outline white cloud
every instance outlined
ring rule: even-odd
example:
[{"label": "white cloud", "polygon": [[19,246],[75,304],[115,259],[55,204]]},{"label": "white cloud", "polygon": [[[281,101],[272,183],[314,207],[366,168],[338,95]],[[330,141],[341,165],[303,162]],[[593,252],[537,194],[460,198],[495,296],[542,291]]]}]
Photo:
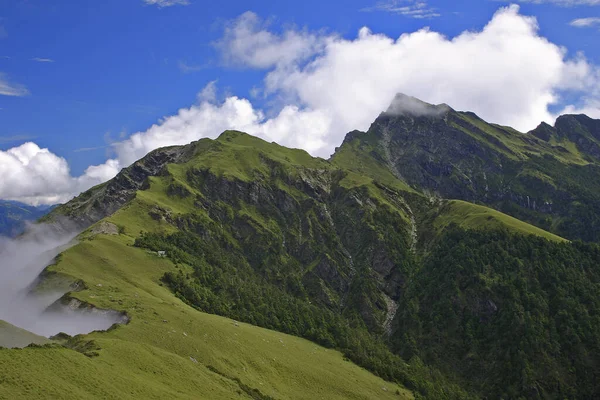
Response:
[{"label": "white cloud", "polygon": [[306,66],[296,68],[291,74],[289,68],[270,70],[266,80],[267,90],[271,93],[285,93],[307,108],[327,112],[334,124],[327,138],[328,146],[322,153],[326,153],[342,140],[344,133],[352,129],[366,129],[381,110],[385,109],[396,92],[403,92],[433,103],[447,103],[458,109],[475,111],[485,119],[525,130],[533,128],[542,120],[552,121],[548,106],[555,102],[560,90],[587,90],[582,82],[589,77],[591,68],[585,58],[566,59],[564,50],[539,35],[536,19],[521,15],[516,5],[499,10],[488,24],[479,32],[467,31],[451,39],[426,28],[413,33],[404,34],[395,40],[384,35],[372,33],[368,28],[363,28],[355,40],[336,38],[328,40],[325,49]]},{"label": "white cloud", "polygon": [[223,37],[216,45],[221,51],[225,61],[229,64],[248,66],[256,68],[270,68],[276,66],[281,66],[305,60],[313,55],[323,45],[323,37],[305,31],[289,30],[280,35],[267,31],[268,23],[262,20],[254,12],[246,12],[232,22],[231,26],[226,27]]},{"label": "white cloud", "polygon": [[382,11],[418,19],[427,19],[441,16],[437,9],[429,6],[427,2],[422,0],[386,0],[377,2],[374,6],[361,9],[366,12],[375,11]]},{"label": "white cloud", "polygon": [[52,63],[55,61],[53,60],[54,59],[46,58],[35,57],[30,60],[42,63]]},{"label": "white cloud", "polygon": [[[228,62],[240,66],[265,70],[266,74],[261,93],[278,106],[266,111],[258,109],[247,99],[231,96],[218,103],[215,82],[209,83],[198,95],[199,103],[179,110],[177,114],[165,117],[152,126],[111,145],[116,156],[104,164],[90,167],[81,177],[71,178],[65,160],[33,146],[24,158],[15,156],[22,150],[4,151],[0,160],[0,177],[14,170],[16,178],[0,184],[0,197],[35,202],[50,198],[63,199],[115,175],[118,171],[156,148],[168,145],[186,144],[204,137],[214,138],[227,129],[238,129],[286,146],[303,148],[315,155],[328,156],[342,141],[346,132],[355,129],[365,130],[381,111],[385,110],[397,92],[402,92],[432,103],[446,103],[459,110],[472,110],[487,120],[526,130],[533,128],[541,121],[553,122],[554,117],[548,106],[555,106],[562,92],[571,91],[579,102],[566,106],[565,111],[583,111],[600,118],[600,70],[586,60],[582,53],[567,58],[566,50],[539,36],[536,18],[520,15],[518,5],[499,9],[482,31],[467,31],[451,39],[426,28],[394,38],[362,28],[352,40],[334,34],[312,33],[305,30],[290,29],[277,33],[268,30],[268,25],[254,14],[246,13],[231,24],[218,44]],[[39,154],[40,161],[31,162]]]},{"label": "white cloud", "polygon": [[28,142],[20,146],[4,151],[0,151],[0,189],[0,193],[3,199],[18,200],[36,203],[38,198],[40,203],[52,203],[63,199],[65,192],[69,192],[71,186],[68,163],[64,159],[56,156],[47,149],[41,149],[35,143]]},{"label": "white cloud", "polygon": [[[273,118],[267,119],[262,111],[255,109],[249,100],[231,96],[219,104],[212,103],[208,95],[200,104],[179,110],[177,114],[163,119],[145,131],[133,134],[126,140],[113,145],[119,165],[126,166],[153,150],[162,146],[186,144],[204,137],[214,138],[227,129],[237,129],[266,139],[295,147],[301,147],[311,151],[318,151],[324,146],[324,138],[330,125],[329,116],[319,111],[302,110],[294,106],[286,106]],[[215,91],[213,81],[200,93],[199,98]],[[307,132],[306,136],[301,134]]]},{"label": "white cloud", "polygon": [[[175,115],[163,119],[144,132],[137,132],[124,141],[111,144],[117,157],[97,166],[90,166],[79,178],[71,177],[66,160],[53,154],[47,149],[40,149],[35,143],[26,143],[21,146],[0,152],[0,176],[9,177],[0,182],[0,198],[19,201],[31,204],[52,204],[65,201],[84,190],[114,177],[120,169],[129,165],[152,150],[169,145],[183,145],[204,137],[215,138],[226,129],[238,129],[266,139],[313,151],[317,151],[325,145],[325,139],[330,122],[327,116],[319,111],[304,111],[293,106],[285,107],[275,118],[267,119],[261,110],[256,110],[248,100],[229,96],[223,103],[215,104],[211,96],[216,95],[215,83],[211,81],[199,95],[201,103],[181,110]],[[310,137],[301,136],[300,133],[307,130],[311,133]]]},{"label": "white cloud", "polygon": [[11,96],[15,96],[19,97],[28,95],[29,92],[25,86],[21,84],[11,82],[6,76],[6,75],[0,72],[0,95]]},{"label": "white cloud", "polygon": [[217,86],[217,80],[215,80],[210,82],[199,92],[197,97],[200,102],[204,102],[215,103],[217,100],[217,95],[218,91]]},{"label": "white cloud", "polygon": [[570,25],[576,27],[588,27],[599,26],[600,24],[600,17],[586,17],[588,18],[583,18],[575,19],[570,22]]},{"label": "white cloud", "polygon": [[5,151],[0,151],[0,198],[8,200],[15,200],[34,205],[45,204],[53,204],[66,201],[80,192],[114,177],[120,169],[118,163],[114,160],[108,160],[105,164],[89,167],[81,177],[75,178],[70,175],[70,170],[66,160],[54,154],[47,149],[43,149],[33,142],[27,142],[19,146]]},{"label": "white cloud", "polygon": [[188,73],[197,72],[205,68],[205,66],[203,65],[195,65],[186,63],[185,61],[179,60],[177,64],[178,67],[180,71],[184,73]]},{"label": "white cloud", "polygon": [[362,28],[356,38],[349,40],[333,34],[314,33],[299,29],[290,29],[277,33],[269,30],[269,24],[252,13],[245,13],[230,24],[218,46],[229,63],[267,70],[263,93],[279,102],[280,108],[270,120],[246,99],[231,96],[221,105],[214,104],[214,88],[211,84],[206,89],[210,101],[188,108],[116,146],[119,160],[128,163],[160,145],[183,143],[205,136],[213,137],[226,128],[236,128],[285,145],[304,148],[316,155],[328,156],[343,139],[345,133],[353,129],[365,129],[389,103],[397,92],[403,92],[433,103],[447,103],[458,109],[475,111],[485,119],[527,130],[535,127],[542,119],[551,123],[554,117],[547,108],[556,102],[561,91],[568,90],[591,93],[591,88],[598,87],[597,70],[580,54],[568,59],[564,49],[539,36],[536,18],[520,15],[517,5],[499,9],[483,30],[477,32],[467,31],[451,39],[426,28],[394,39]]},{"label": "white cloud", "polygon": [[159,6],[158,7],[160,8],[172,6],[177,5],[189,5],[191,1],[187,0],[143,0],[146,4]]}]

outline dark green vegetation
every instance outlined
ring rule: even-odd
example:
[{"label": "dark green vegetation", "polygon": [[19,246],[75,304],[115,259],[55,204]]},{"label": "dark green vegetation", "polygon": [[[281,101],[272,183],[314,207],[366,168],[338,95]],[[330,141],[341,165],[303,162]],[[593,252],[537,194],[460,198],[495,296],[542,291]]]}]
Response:
[{"label": "dark green vegetation", "polygon": [[21,233],[25,227],[26,222],[32,222],[38,219],[47,213],[51,211],[51,207],[44,206],[38,207],[29,206],[21,203],[10,201],[0,201],[0,236],[15,236]]},{"label": "dark green vegetation", "polygon": [[[106,333],[92,333],[94,356],[87,360],[103,379],[115,379],[103,369],[112,364],[123,370],[141,368],[132,355],[140,351],[151,366],[169,359],[172,366],[195,360],[184,368],[185,379],[162,379],[163,386],[145,386],[143,378],[132,390],[135,396],[173,395],[184,381],[210,386],[224,395],[234,392],[252,398],[345,397],[372,398],[409,395],[396,385],[382,391],[378,379],[341,358],[339,354],[383,378],[412,390],[417,398],[596,398],[600,396],[600,249],[593,242],[600,238],[599,123],[584,116],[562,116],[553,128],[544,124],[528,135],[484,122],[472,113],[457,112],[445,105],[433,106],[399,95],[388,111],[382,114],[366,133],[352,131],[330,161],[314,158],[303,151],[288,149],[239,132],[227,131],[216,140],[204,139],[189,145],[158,149],[120,173],[115,179],[88,191],[49,215],[48,221],[64,215],[84,227],[102,220],[80,236],[81,243],[67,251],[51,271],[86,283],[86,290],[71,295],[84,302],[128,312],[132,323]],[[56,357],[87,356],[55,346],[50,349],[24,350],[23,364],[51,351]],[[294,340],[293,352],[272,354],[274,337],[282,344]],[[130,346],[129,355],[120,359],[117,350]],[[207,346],[203,330],[216,333]],[[271,368],[257,368],[265,359],[274,361]],[[335,374],[324,374],[322,363],[326,361]],[[204,313],[232,318],[239,323]],[[73,343],[88,343],[85,337]]]},{"label": "dark green vegetation", "polygon": [[394,328],[396,334],[391,336],[392,347],[407,360],[417,355],[429,364],[436,365],[449,376],[455,376],[467,386],[491,398],[597,398],[600,389],[600,246],[593,244],[552,242],[539,237],[516,235],[503,230],[487,232],[462,230],[453,226],[436,243],[402,296]]},{"label": "dark green vegetation", "polygon": [[[528,134],[522,134],[510,128],[487,123],[472,113],[455,111],[444,105],[439,106],[421,105],[428,108],[427,115],[416,115],[398,108],[406,102],[419,104],[418,100],[398,95],[389,110],[377,119],[366,133],[354,132],[348,135],[344,143],[332,159],[336,162],[353,170],[355,158],[378,160],[377,167],[386,166],[393,174],[429,196],[463,200],[484,204],[553,233],[571,240],[600,241],[600,121],[593,120],[584,115],[567,115],[559,117],[554,128],[544,123]],[[371,173],[378,173],[375,168],[371,168]]]}]

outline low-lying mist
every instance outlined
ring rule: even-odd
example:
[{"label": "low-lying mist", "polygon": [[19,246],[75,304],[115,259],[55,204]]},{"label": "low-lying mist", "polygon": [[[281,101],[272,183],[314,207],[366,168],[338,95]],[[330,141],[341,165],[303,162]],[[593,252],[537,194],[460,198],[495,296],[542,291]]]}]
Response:
[{"label": "low-lying mist", "polygon": [[122,317],[119,313],[96,310],[73,308],[59,301],[70,287],[49,287],[45,285],[38,287],[41,272],[52,263],[56,256],[73,244],[76,233],[72,230],[68,231],[49,225],[31,225],[25,235],[15,239],[0,238],[0,319],[13,325],[41,336],[49,337],[61,332],[71,335],[87,333],[97,330],[106,330],[115,323],[120,321]]}]

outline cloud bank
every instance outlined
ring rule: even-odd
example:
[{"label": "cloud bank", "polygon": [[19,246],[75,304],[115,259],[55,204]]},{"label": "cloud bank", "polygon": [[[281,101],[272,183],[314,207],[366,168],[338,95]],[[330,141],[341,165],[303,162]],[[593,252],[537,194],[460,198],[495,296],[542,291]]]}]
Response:
[{"label": "cloud bank", "polygon": [[71,310],[56,303],[69,288],[34,291],[40,273],[66,247],[76,234],[67,232],[59,233],[52,226],[38,225],[31,228],[27,235],[13,240],[0,237],[0,258],[2,262],[0,266],[0,319],[39,335],[48,337],[63,332],[73,335],[108,329],[113,323],[122,322],[118,313],[97,313]]},{"label": "cloud bank", "polygon": [[581,54],[569,56],[566,50],[541,37],[536,19],[520,14],[519,7],[513,5],[498,10],[481,31],[465,31],[452,39],[427,28],[393,38],[362,27],[355,38],[347,39],[335,34],[293,28],[280,32],[272,31],[268,22],[251,13],[246,13],[230,23],[216,46],[225,64],[265,71],[264,80],[257,93],[266,99],[271,108],[267,110],[258,109],[247,99],[231,95],[219,102],[215,82],[211,82],[200,92],[198,103],[179,110],[177,114],[165,117],[149,128],[112,145],[115,156],[104,164],[90,167],[81,177],[71,177],[65,160],[31,143],[0,153],[0,173],[11,171],[18,176],[9,183],[0,183],[0,197],[34,203],[57,199],[65,200],[92,185],[110,178],[120,170],[159,146],[183,144],[205,137],[214,138],[227,129],[237,129],[286,146],[302,148],[314,155],[326,157],[341,143],[346,132],[356,129],[365,130],[378,114],[387,108],[397,92],[402,92],[433,104],[446,103],[456,109],[474,111],[486,120],[512,126],[523,131],[534,128],[541,121],[553,122],[555,116],[549,110],[567,92],[579,102],[566,105],[565,112],[584,112],[593,117],[600,117],[600,70]]}]

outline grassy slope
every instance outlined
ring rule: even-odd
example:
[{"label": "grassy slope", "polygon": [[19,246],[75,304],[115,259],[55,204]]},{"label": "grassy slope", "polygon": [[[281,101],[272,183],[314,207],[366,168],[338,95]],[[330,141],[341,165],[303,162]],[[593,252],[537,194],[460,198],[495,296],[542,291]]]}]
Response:
[{"label": "grassy slope", "polygon": [[[515,159],[525,160],[531,155],[539,156],[550,155],[565,163],[583,165],[587,163],[577,149],[576,145],[568,140],[558,143],[548,143],[532,135],[524,134],[515,130],[512,128],[488,123],[471,113],[461,113],[457,114],[460,118],[501,142],[509,151],[505,151],[489,141],[484,137],[478,135],[473,132],[457,127],[463,131],[510,158]],[[561,145],[567,152],[560,151],[552,145]]]},{"label": "grassy slope", "polygon": [[332,165],[352,172],[347,177],[343,183],[346,183],[348,187],[371,183],[374,179],[397,190],[409,193],[417,193],[409,185],[395,177],[386,164],[376,159],[373,155],[376,151],[377,145],[376,141],[366,133],[360,136],[360,140],[354,140],[343,145],[337,149],[331,160]]},{"label": "grassy slope", "polygon": [[[107,332],[90,334],[86,339],[93,339],[101,348],[99,357],[89,358],[73,350],[32,348],[0,351],[0,398],[94,398],[212,398],[248,398],[252,388],[274,398],[332,399],[337,398],[410,398],[411,394],[398,386],[384,381],[344,359],[339,352],[325,349],[305,340],[196,311],[176,298],[158,281],[164,272],[176,269],[171,262],[131,246],[135,238],[125,235],[113,236],[100,235],[91,237],[65,252],[60,262],[51,269],[76,279],[83,279],[89,288],[73,296],[100,307],[127,311],[132,318],[130,324]],[[108,219],[124,228],[126,233],[137,234],[142,227],[146,230],[161,229],[167,227],[149,218],[146,211],[158,202],[168,201],[168,196],[161,196],[160,179],[154,179],[151,190],[141,193],[133,203]]]},{"label": "grassy slope", "polygon": [[31,343],[40,344],[45,344],[50,342],[50,340],[14,326],[4,321],[0,320],[0,345],[7,348],[18,347],[24,347]]},{"label": "grassy slope", "polygon": [[489,229],[506,228],[513,232],[527,235],[531,234],[543,237],[549,240],[556,241],[565,241],[565,239],[515,218],[490,208],[459,200],[450,200],[443,206],[433,222],[434,226],[438,231],[443,229],[450,224],[454,223],[465,229]]}]

